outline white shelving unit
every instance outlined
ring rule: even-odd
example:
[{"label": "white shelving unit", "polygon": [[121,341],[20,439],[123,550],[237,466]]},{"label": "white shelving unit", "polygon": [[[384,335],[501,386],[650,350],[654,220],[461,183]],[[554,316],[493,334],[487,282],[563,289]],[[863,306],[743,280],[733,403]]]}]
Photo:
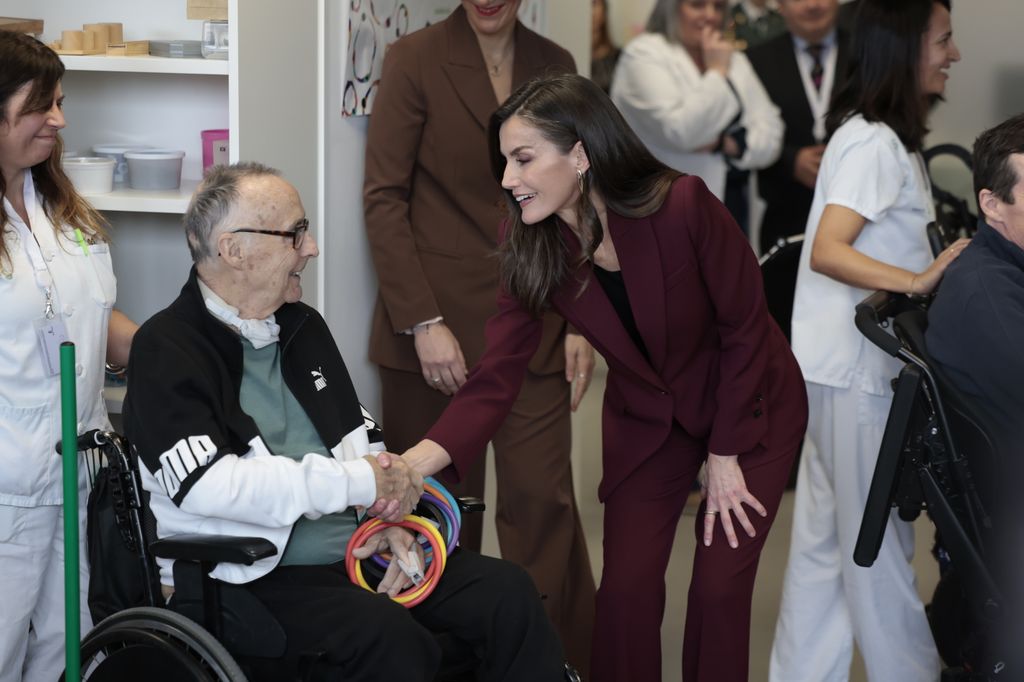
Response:
[{"label": "white shelving unit", "polygon": [[[63,85],[68,126],[62,133],[67,152],[86,153],[95,144],[147,144],[184,150],[183,183],[177,192],[150,192],[119,187],[109,194],[89,196],[89,200],[110,221],[114,267],[118,282],[118,308],[140,323],[171,302],[184,282],[191,264],[180,223],[202,171],[200,132],[206,129],[230,129],[230,160],[255,160],[278,168],[299,191],[311,222],[323,230],[322,173],[322,56],[320,52],[323,2],[283,3],[270,0],[228,0],[230,56],[228,60],[142,56],[62,55],[66,70]],[[59,39],[61,30],[96,21],[122,21],[127,40],[199,39],[203,22],[187,20],[185,0],[89,0],[4,0],[5,14],[44,19],[43,41]],[[117,386],[107,393],[109,411],[120,412],[124,389]],[[307,287],[307,301],[316,306],[323,293],[318,287]],[[306,270],[308,282],[320,282],[314,262]]]},{"label": "white shelving unit", "polygon": [[227,60],[195,58],[174,58],[147,56],[120,57],[100,55],[64,55],[60,57],[69,71],[94,71],[114,73],[118,72],[129,73],[150,73],[206,75],[228,75],[229,65]]},{"label": "white shelving unit", "polygon": [[183,214],[187,208],[190,199],[199,182],[199,180],[183,179],[178,190],[136,190],[120,184],[116,185],[113,192],[88,196],[90,203],[99,211],[109,211],[151,213]]}]

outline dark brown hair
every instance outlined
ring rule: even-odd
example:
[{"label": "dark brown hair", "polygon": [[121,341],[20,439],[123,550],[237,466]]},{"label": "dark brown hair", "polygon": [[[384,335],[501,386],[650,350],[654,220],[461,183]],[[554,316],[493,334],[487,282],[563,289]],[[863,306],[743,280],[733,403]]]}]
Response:
[{"label": "dark brown hair", "polygon": [[[606,94],[590,80],[575,74],[561,74],[536,78],[521,85],[491,117],[489,129],[490,152],[493,174],[500,184],[507,162],[501,151],[499,135],[502,125],[514,115],[535,128],[562,153],[567,154],[577,142],[581,143],[590,162],[577,208],[579,234],[583,243],[582,259],[590,259],[604,237],[603,229],[590,197],[592,191],[603,199],[608,210],[627,217],[640,217],[652,214],[661,206],[672,182],[681,174],[664,165],[652,155],[628,125]],[[520,208],[510,191],[504,191],[509,216],[507,234],[499,252],[502,285],[528,310],[537,316],[547,307],[549,298],[566,277],[570,267],[557,218],[553,215],[534,225],[524,227]]]},{"label": "dark brown hair", "polygon": [[892,128],[908,151],[920,151],[927,131],[927,120],[930,109],[941,97],[935,96],[929,101],[922,97],[919,73],[924,34],[927,30],[934,5],[938,4],[950,10],[950,0],[860,0],[855,18],[849,66],[843,87],[834,96],[826,121],[827,137],[831,136],[851,116],[861,114],[868,122],[881,122]]},{"label": "dark brown hair", "polygon": [[[0,30],[0,126],[11,125],[24,115],[48,111],[53,105],[53,98],[64,72],[64,66],[54,51],[34,38],[25,34]],[[61,167],[63,141],[59,135],[49,158],[30,169],[36,190],[42,199],[42,208],[57,232],[66,226],[81,229],[93,239],[106,240],[105,221],[76,191]],[[28,95],[20,111],[10,111],[11,98],[26,84],[30,84]],[[11,264],[5,240],[0,237],[0,269],[6,270]],[[0,201],[0,230],[7,230],[9,215]],[[6,181],[0,174],[0,197],[7,195]]]},{"label": "dark brown hair", "polygon": [[974,175],[974,191],[976,197],[983,188],[988,189],[1001,200],[1009,205],[1015,203],[1013,188],[1021,180],[1010,162],[1010,155],[1015,154],[1024,154],[1024,114],[1018,114],[996,126],[981,133],[974,143],[972,163]]}]

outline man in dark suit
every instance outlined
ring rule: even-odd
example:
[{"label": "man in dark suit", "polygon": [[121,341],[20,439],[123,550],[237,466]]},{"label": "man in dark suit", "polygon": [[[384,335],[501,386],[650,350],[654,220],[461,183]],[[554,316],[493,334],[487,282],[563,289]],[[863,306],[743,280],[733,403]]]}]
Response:
[{"label": "man in dark suit", "polygon": [[782,153],[776,164],[758,172],[759,193],[767,204],[761,227],[760,250],[766,253],[778,239],[803,232],[813,197],[818,168],[824,151],[825,134],[824,119],[831,98],[844,74],[848,43],[845,31],[836,28],[839,0],[779,0],[779,10],[786,22],[788,32],[747,52],[749,60],[773,101],[779,108],[786,126]]}]

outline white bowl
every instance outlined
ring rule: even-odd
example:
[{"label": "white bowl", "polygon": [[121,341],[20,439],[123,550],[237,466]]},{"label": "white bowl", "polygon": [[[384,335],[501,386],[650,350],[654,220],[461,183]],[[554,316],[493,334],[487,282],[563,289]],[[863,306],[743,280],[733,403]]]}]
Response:
[{"label": "white bowl", "polygon": [[63,157],[62,164],[64,171],[80,194],[85,195],[109,193],[113,188],[113,178],[116,161],[112,159],[103,157]]}]

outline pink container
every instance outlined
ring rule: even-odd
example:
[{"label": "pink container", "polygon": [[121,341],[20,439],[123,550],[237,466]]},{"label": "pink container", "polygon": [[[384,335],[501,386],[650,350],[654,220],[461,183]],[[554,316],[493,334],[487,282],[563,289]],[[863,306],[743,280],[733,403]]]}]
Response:
[{"label": "pink container", "polygon": [[224,164],[230,163],[229,152],[229,131],[226,129],[214,129],[201,131],[202,145],[202,159],[204,172],[213,165]]}]

